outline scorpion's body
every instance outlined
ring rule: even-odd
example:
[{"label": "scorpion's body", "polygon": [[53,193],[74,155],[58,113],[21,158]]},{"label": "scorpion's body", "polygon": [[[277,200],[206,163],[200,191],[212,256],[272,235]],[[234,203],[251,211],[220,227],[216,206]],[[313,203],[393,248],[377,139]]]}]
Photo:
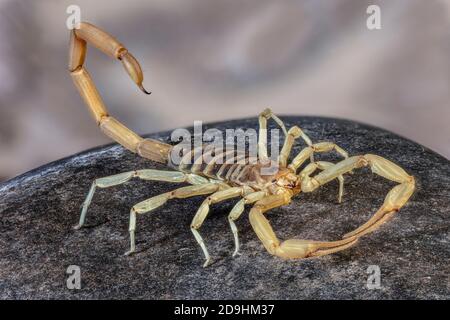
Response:
[{"label": "scorpion's body", "polygon": [[[224,183],[232,187],[249,187],[253,190],[258,191],[265,190],[272,191],[271,186],[279,184],[291,171],[284,167],[277,167],[275,172],[266,174],[262,174],[264,168],[270,169],[270,165],[276,165],[272,162],[263,163],[256,158],[252,157],[247,153],[234,150],[228,151],[221,151],[216,154],[214,152],[214,147],[210,145],[206,145],[205,147],[201,147],[196,153],[194,148],[193,152],[189,152],[183,157],[178,165],[170,163],[167,165],[176,170],[197,175],[209,179]],[[204,161],[209,157],[210,161]],[[291,185],[295,188],[295,182]]]},{"label": "scorpion's body", "polygon": [[[414,178],[406,173],[401,167],[379,156],[369,154],[349,157],[347,152],[334,143],[330,142],[313,143],[299,127],[295,126],[287,130],[281,120],[268,108],[259,115],[259,131],[257,157],[237,151],[219,151],[206,147],[194,148],[184,155],[179,162],[175,163],[172,156],[173,146],[156,140],[142,138],[109,115],[93,82],[84,66],[87,44],[90,43],[108,55],[121,61],[125,69],[135,83],[146,93],[142,85],[143,75],[139,64],[123,45],[107,33],[88,23],[82,23],[71,32],[69,67],[74,82],[97,123],[103,132],[126,148],[150,160],[167,164],[173,171],[165,171],[150,169],[132,171],[97,179],[93,183],[83,206],[78,228],[84,225],[87,210],[97,187],[105,188],[124,183],[133,178],[149,180],[185,183],[191,184],[148,199],[133,206],[130,212],[130,224],[129,228],[131,244],[128,254],[135,251],[135,233],[137,216],[154,210],[173,198],[184,198],[202,195],[208,195],[193,218],[191,225],[191,229],[206,258],[205,266],[209,263],[210,257],[199,230],[208,213],[211,204],[234,198],[240,198],[229,214],[228,219],[234,236],[235,246],[234,256],[239,250],[238,230],[234,222],[240,217],[244,210],[245,205],[253,205],[249,215],[250,224],[269,253],[285,258],[304,258],[324,255],[346,249],[355,244],[360,237],[375,230],[392,217],[409,199],[415,188]],[[344,179],[343,175],[363,166],[368,166],[375,173],[399,184],[388,193],[382,206],[367,222],[355,230],[344,235],[342,240],[334,241],[318,241],[293,239],[282,241],[278,239],[264,213],[273,208],[282,206],[290,202],[292,197],[301,192],[310,192],[334,179],[339,180],[339,190],[338,201],[342,200]],[[286,136],[278,159],[272,160],[267,155],[267,123],[268,119],[274,119]],[[314,153],[335,151],[345,159],[335,164],[328,162],[314,160]],[[297,138],[301,138],[306,146],[288,163],[292,147]],[[205,156],[210,159],[204,162]],[[315,175],[316,170],[322,171]]]}]

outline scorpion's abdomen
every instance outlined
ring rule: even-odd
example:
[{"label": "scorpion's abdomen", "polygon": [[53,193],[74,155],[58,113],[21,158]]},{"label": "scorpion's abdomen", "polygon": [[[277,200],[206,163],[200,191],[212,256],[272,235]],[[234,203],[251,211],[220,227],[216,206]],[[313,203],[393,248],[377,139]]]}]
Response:
[{"label": "scorpion's abdomen", "polygon": [[271,178],[270,176],[261,176],[260,172],[262,167],[257,158],[253,156],[249,156],[248,152],[244,152],[235,150],[215,150],[213,145],[206,145],[205,147],[193,149],[182,156],[178,164],[171,162],[170,166],[179,171],[193,173],[205,177],[223,181],[232,185],[247,185],[259,189],[263,187]]}]

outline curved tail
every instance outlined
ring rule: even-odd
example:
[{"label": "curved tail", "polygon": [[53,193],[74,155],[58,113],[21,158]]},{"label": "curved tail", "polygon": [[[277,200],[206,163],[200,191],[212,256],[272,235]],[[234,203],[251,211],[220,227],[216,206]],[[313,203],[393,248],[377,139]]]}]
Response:
[{"label": "curved tail", "polygon": [[114,118],[109,115],[105,106],[89,74],[83,65],[85,60],[87,48],[87,43],[91,44],[109,56],[121,61],[125,69],[131,78],[144,93],[151,94],[142,86],[143,76],[142,70],[138,62],[124,46],[110,35],[91,24],[82,21],[78,29],[71,30],[69,57],[69,70],[76,87],[87,105],[92,115],[103,132],[108,136],[129,150],[151,160],[159,162],[166,163],[170,153],[171,145],[156,140],[148,139],[144,139]]}]

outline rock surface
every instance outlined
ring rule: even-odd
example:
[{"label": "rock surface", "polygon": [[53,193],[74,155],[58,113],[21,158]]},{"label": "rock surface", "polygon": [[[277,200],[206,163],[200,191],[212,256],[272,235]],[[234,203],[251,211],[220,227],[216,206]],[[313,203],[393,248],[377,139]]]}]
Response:
[{"label": "rock surface", "polygon": [[[387,224],[377,231],[365,237],[354,247],[336,254],[314,259],[285,261],[268,254],[252,230],[246,214],[237,222],[242,245],[240,257],[232,258],[233,241],[226,217],[235,200],[215,205],[201,230],[215,262],[207,268],[202,268],[203,256],[189,229],[190,222],[201,201],[201,197],[172,201],[156,211],[138,218],[137,245],[138,253],[131,257],[123,256],[129,245],[128,231],[129,209],[133,204],[176,187],[168,183],[157,183],[134,180],[123,185],[97,191],[87,217],[88,227],[77,231],[72,228],[78,220],[80,207],[93,179],[135,169],[164,167],[138,157],[116,145],[106,146],[46,165],[0,185],[0,299],[49,298],[87,299],[91,298],[200,299],[350,299],[354,298],[369,299],[449,299],[450,219],[450,161],[415,143],[383,130],[350,121],[308,117],[283,117],[288,127],[299,124],[314,141],[334,141],[353,154],[376,153],[397,163],[417,178],[417,190],[407,205]],[[334,181],[312,193],[299,195],[287,206],[272,210],[268,216],[281,239],[296,238],[322,240],[332,240],[364,223],[380,205],[393,184],[363,169],[346,176],[344,202],[336,204],[338,185]],[[68,265],[78,265],[81,270],[81,290],[69,290],[66,285]],[[367,268],[372,265],[379,266],[381,273],[381,288],[368,290],[367,285]],[[220,129],[258,127],[256,118],[208,125]],[[151,135],[165,141],[169,133]],[[334,156],[321,156],[317,158],[337,160]],[[293,152],[298,152],[302,146],[297,145]]]}]

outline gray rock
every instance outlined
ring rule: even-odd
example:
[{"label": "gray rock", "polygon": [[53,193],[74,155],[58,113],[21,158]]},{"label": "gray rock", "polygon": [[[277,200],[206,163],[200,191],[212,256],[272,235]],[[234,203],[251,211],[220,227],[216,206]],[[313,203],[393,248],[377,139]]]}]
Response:
[{"label": "gray rock", "polygon": [[[288,126],[300,125],[314,141],[334,140],[352,154],[376,153],[396,162],[417,178],[417,190],[408,204],[387,224],[377,231],[361,239],[358,245],[346,251],[319,258],[295,261],[285,261],[268,254],[252,230],[246,214],[238,222],[242,247],[240,256],[232,259],[233,241],[226,217],[235,200],[215,205],[201,230],[215,262],[209,268],[202,268],[203,256],[189,229],[190,222],[202,198],[175,200],[156,211],[138,218],[137,247],[138,253],[131,257],[123,256],[129,245],[128,228],[129,209],[135,203],[176,187],[168,183],[157,183],[134,180],[124,185],[98,190],[88,213],[87,228],[76,231],[72,229],[78,220],[80,207],[93,179],[135,169],[165,167],[140,158],[115,144],[88,151],[41,167],[0,185],[0,299],[31,298],[126,298],[175,299],[180,298],[247,299],[408,299],[415,298],[450,299],[449,271],[450,245],[450,161],[415,143],[386,131],[350,121],[307,117],[284,117]],[[313,193],[298,195],[290,205],[273,210],[268,215],[280,237],[322,240],[333,240],[365,222],[381,204],[392,183],[372,174],[366,168],[346,177],[344,203],[336,204],[338,188],[335,180]],[[81,290],[69,290],[66,286],[66,269],[70,264],[81,267]],[[372,265],[380,266],[382,288],[369,290],[366,286],[368,277],[367,268]],[[257,119],[253,119],[208,125],[219,129],[257,127]],[[151,136],[167,141],[168,132]],[[319,156],[336,162],[337,157]]]}]

